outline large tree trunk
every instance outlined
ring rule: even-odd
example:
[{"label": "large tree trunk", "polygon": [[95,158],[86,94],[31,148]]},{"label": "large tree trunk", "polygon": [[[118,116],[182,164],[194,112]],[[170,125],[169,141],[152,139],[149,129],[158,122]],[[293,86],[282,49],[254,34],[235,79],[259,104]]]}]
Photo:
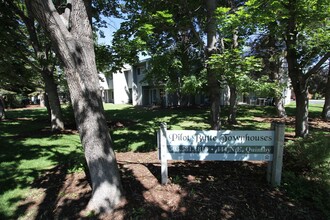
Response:
[{"label": "large tree trunk", "polygon": [[288,51],[288,55],[287,59],[288,63],[289,75],[290,76],[293,88],[296,98],[296,103],[295,126],[295,136],[300,137],[305,137],[307,136],[309,132],[308,119],[308,97],[307,82],[302,73],[299,69],[297,64],[295,64],[296,62],[295,56],[292,56],[292,54],[289,49]]},{"label": "large tree trunk", "polygon": [[237,94],[237,90],[235,86],[230,86],[230,102],[229,113],[228,120],[229,124],[237,124]]},{"label": "large tree trunk", "polygon": [[293,86],[296,97],[296,112],[295,131],[295,135],[298,137],[305,137],[307,136],[309,132],[308,113],[309,113],[308,106],[308,92],[307,88],[303,89],[303,90],[300,88],[296,88],[296,86]]},{"label": "large tree trunk", "polygon": [[[207,79],[210,96],[211,108],[211,119],[210,123],[211,125],[211,129],[215,130],[219,130],[221,125],[220,122],[220,84],[218,79],[217,74],[214,69],[212,69],[208,64],[207,69]],[[216,4],[216,0],[206,0],[207,10],[207,43],[206,54],[207,60],[212,54],[216,53],[216,30],[217,30],[215,14]]]},{"label": "large tree trunk", "polygon": [[323,120],[328,121],[330,120],[330,61],[329,59],[329,64],[328,75],[326,88],[325,95],[325,102],[323,107],[322,116]]},{"label": "large tree trunk", "polygon": [[47,94],[49,110],[47,107],[48,111],[49,117],[51,124],[51,130],[53,131],[57,131],[64,130],[64,124],[62,116],[61,107],[59,98],[57,90],[57,86],[54,80],[53,73],[46,68],[44,68],[41,73],[45,83],[45,90]]},{"label": "large tree trunk", "polygon": [[308,98],[307,81],[311,75],[316,73],[327,59],[330,58],[330,52],[326,52],[316,64],[305,73],[302,72],[307,66],[302,66],[300,61],[302,57],[297,49],[298,41],[298,33],[297,29],[298,25],[297,22],[298,18],[296,13],[297,1],[289,1],[287,5],[288,13],[287,25],[286,29],[285,38],[287,54],[286,58],[288,63],[288,70],[289,74],[296,98],[296,123],[295,130],[296,136],[304,137],[309,133],[308,126]]},{"label": "large tree trunk", "polygon": [[[237,119],[236,121],[237,113],[237,107],[238,109],[237,102],[237,88],[235,84],[231,84],[233,85],[229,85],[230,91],[230,103],[228,119],[229,124],[237,124]],[[232,40],[233,40],[232,48],[234,49],[238,48],[238,30],[235,28],[233,31],[233,36]],[[235,7],[235,5],[233,1],[231,1],[231,8],[234,9]]]},{"label": "large tree trunk", "polygon": [[308,119],[308,101],[307,80],[307,76],[303,74],[298,61],[299,57],[298,52],[296,49],[297,41],[297,37],[298,33],[296,29],[297,24],[296,19],[295,8],[296,6],[294,2],[289,2],[288,8],[289,10],[289,17],[287,25],[286,36],[286,43],[287,53],[286,58],[288,65],[288,72],[296,97],[295,133],[296,137],[303,137],[307,136],[309,132]]},{"label": "large tree trunk", "polygon": [[278,117],[283,118],[287,116],[286,113],[285,107],[284,104],[284,99],[282,95],[281,96],[277,96],[277,94],[274,99],[276,111]]},{"label": "large tree trunk", "polygon": [[85,5],[83,0],[73,0],[62,15],[59,15],[54,6],[52,0],[32,0],[28,2],[29,8],[42,26],[48,31],[59,56],[63,63],[69,87],[76,122],[82,144],[85,152],[85,156],[90,173],[93,192],[92,197],[88,204],[87,209],[95,211],[96,213],[105,212],[111,212],[119,202],[122,196],[122,187],[118,169],[114,152],[111,146],[112,144],[104,113],[99,86],[98,77],[96,67],[92,31],[90,22]]}]

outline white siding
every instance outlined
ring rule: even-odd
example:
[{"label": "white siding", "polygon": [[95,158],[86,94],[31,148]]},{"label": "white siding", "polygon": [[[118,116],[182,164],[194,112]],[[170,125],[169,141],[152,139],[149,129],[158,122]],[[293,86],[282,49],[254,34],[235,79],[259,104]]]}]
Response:
[{"label": "white siding", "polygon": [[130,102],[131,96],[130,92],[130,88],[132,88],[132,70],[131,66],[127,65],[125,65],[123,69],[113,74],[113,82],[114,100],[114,104],[127,104]]}]

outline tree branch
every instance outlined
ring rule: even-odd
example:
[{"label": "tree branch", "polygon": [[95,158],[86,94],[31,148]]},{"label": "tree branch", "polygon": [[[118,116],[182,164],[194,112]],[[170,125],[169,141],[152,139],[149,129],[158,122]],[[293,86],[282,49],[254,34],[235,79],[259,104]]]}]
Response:
[{"label": "tree branch", "polygon": [[310,69],[305,75],[306,78],[310,77],[312,74],[316,73],[327,60],[329,57],[330,59],[330,52],[328,52],[313,66],[314,67]]},{"label": "tree branch", "polygon": [[48,32],[49,36],[53,43],[54,47],[62,61],[66,64],[65,59],[73,59],[69,51],[73,51],[75,49],[71,42],[73,37],[69,30],[67,28],[55,6],[52,0],[26,0],[26,4],[28,8],[28,11],[32,13],[33,15],[44,28]]},{"label": "tree branch", "polygon": [[40,50],[40,46],[38,38],[36,34],[34,24],[34,20],[29,17],[25,15],[24,11],[21,9],[15,4],[10,0],[6,0],[6,1],[17,15],[19,16],[25,25],[28,31],[30,38],[31,44],[33,48],[36,55],[37,55]]},{"label": "tree branch", "polygon": [[52,1],[50,0],[26,0],[27,4],[27,6],[31,9],[29,9],[38,20],[40,24],[44,26],[47,31],[51,33],[55,33],[59,31],[62,35],[62,39],[67,37],[71,34],[70,33],[57,10],[56,9]]}]

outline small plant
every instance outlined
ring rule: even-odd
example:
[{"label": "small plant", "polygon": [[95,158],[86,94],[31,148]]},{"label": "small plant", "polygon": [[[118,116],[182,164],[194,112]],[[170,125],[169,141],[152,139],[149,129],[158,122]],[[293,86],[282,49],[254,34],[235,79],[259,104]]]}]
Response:
[{"label": "small plant", "polygon": [[133,208],[132,212],[132,216],[131,219],[138,219],[142,218],[145,214],[145,209],[142,207],[138,207],[140,208]]},{"label": "small plant", "polygon": [[76,163],[71,166],[73,167],[68,168],[68,173],[72,173],[81,172],[85,170],[85,165],[82,163]]},{"label": "small plant", "polygon": [[86,213],[86,217],[91,218],[96,216],[95,212],[93,211],[89,211]]},{"label": "small plant", "polygon": [[172,177],[172,182],[175,184],[180,184],[182,181],[181,177],[177,175],[173,178]]},{"label": "small plant", "polygon": [[194,189],[193,187],[189,193],[189,195],[193,196],[197,193],[196,192]]}]

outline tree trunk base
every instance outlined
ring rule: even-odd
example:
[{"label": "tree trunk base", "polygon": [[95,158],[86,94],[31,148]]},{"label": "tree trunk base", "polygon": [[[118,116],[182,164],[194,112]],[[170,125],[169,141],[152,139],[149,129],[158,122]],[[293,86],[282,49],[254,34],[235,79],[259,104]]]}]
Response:
[{"label": "tree trunk base", "polygon": [[93,194],[87,206],[85,211],[88,212],[96,214],[108,214],[112,212],[116,207],[123,203],[125,199],[122,195],[122,191],[117,189],[119,188],[113,186],[109,183],[105,182],[103,182],[97,189]]}]

